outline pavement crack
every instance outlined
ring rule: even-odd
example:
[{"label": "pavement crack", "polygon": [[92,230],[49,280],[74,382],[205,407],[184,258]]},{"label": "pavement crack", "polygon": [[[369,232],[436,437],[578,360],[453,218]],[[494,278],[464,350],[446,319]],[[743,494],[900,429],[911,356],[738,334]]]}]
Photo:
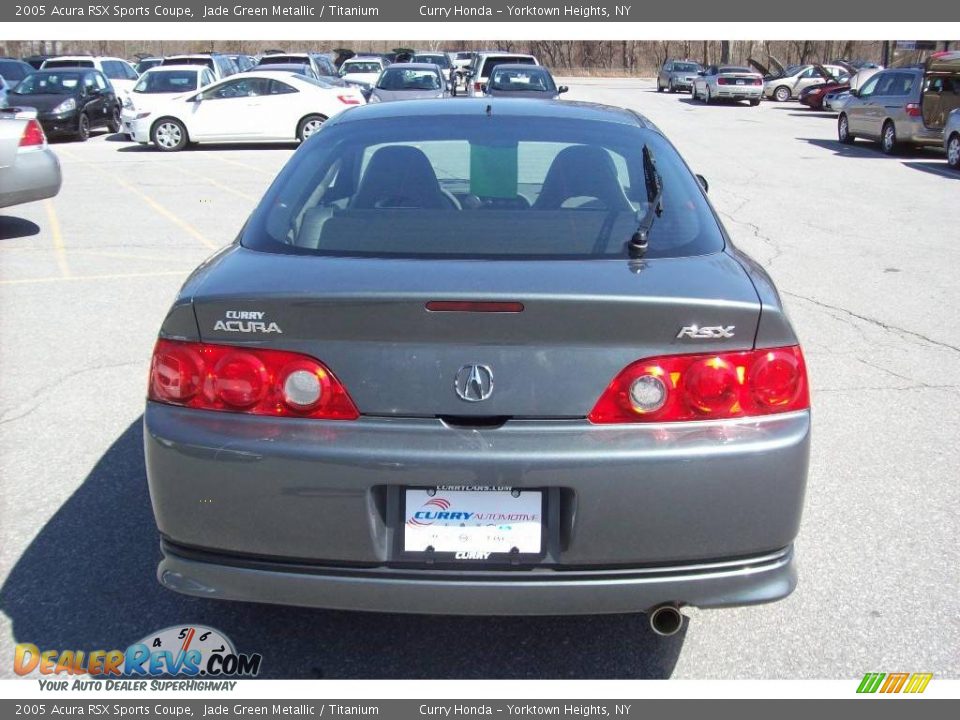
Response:
[{"label": "pavement crack", "polygon": [[[142,364],[142,360],[113,364],[103,364],[70,372],[41,386],[26,399],[19,404],[17,409],[8,411],[0,415],[0,425],[8,424],[24,418],[33,413],[40,405],[39,399],[46,393],[54,389],[65,382],[82,375],[101,370],[117,369]],[[15,415],[11,415],[25,405],[30,406]]]},{"label": "pavement crack", "polygon": [[960,354],[960,347],[931,338],[921,333],[884,322],[880,320],[856,313],[850,310],[817,300],[807,296],[787,291],[781,290],[782,294],[849,317],[899,335],[912,337],[924,342],[931,346],[942,348]]}]

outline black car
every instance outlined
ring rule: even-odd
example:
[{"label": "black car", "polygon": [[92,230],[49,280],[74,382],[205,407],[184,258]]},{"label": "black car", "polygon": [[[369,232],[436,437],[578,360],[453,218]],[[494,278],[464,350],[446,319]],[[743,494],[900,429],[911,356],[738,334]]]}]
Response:
[{"label": "black car", "polygon": [[97,70],[76,68],[37,71],[27,76],[9,96],[9,103],[36,108],[39,120],[47,136],[72,136],[81,141],[88,139],[92,129],[104,127],[115,134],[121,129],[120,105],[112,87],[104,75]]}]

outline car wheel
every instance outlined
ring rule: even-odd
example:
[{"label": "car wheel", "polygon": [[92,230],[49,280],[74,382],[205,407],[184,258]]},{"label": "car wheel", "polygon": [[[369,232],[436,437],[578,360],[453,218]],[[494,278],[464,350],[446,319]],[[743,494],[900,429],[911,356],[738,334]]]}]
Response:
[{"label": "car wheel", "polygon": [[322,115],[309,115],[301,120],[297,129],[297,139],[302,142],[309,138],[319,130],[327,118]]},{"label": "car wheel", "polygon": [[82,142],[86,141],[90,136],[90,122],[88,116],[82,113],[79,117],[78,122],[78,127],[76,135],[77,139]]},{"label": "car wheel", "polygon": [[671,80],[668,85],[668,91],[671,93],[675,93],[676,89],[672,80]]},{"label": "car wheel", "polygon": [[759,106],[761,100],[757,99],[752,99],[749,101],[751,106]]},{"label": "car wheel", "polygon": [[949,139],[947,147],[947,160],[949,167],[960,171],[960,133],[954,133]]},{"label": "car wheel", "polygon": [[656,84],[658,94],[663,92],[663,88],[660,82],[659,77]]},{"label": "car wheel", "polygon": [[121,130],[122,126],[120,112],[120,107],[115,107],[112,112],[108,121],[108,130],[112,133],[117,133]]},{"label": "car wheel", "polygon": [[847,117],[845,114],[841,114],[838,119],[838,138],[840,143],[847,144],[852,144],[856,138],[850,133],[849,126],[849,122]]},{"label": "car wheel", "polygon": [[788,87],[784,86],[780,86],[775,90],[774,95],[775,99],[779,102],[785,102],[789,100],[791,96],[791,91]]},{"label": "car wheel", "polygon": [[711,93],[709,85],[705,86],[704,103],[709,105],[712,101]]},{"label": "car wheel", "polygon": [[884,153],[890,155],[896,154],[899,149],[897,140],[895,127],[893,122],[889,121],[883,125],[881,140],[881,148]]},{"label": "car wheel", "polygon": [[188,143],[188,138],[185,126],[179,121],[173,118],[163,118],[153,125],[151,132],[151,139],[156,147],[161,150],[166,152],[182,150]]}]

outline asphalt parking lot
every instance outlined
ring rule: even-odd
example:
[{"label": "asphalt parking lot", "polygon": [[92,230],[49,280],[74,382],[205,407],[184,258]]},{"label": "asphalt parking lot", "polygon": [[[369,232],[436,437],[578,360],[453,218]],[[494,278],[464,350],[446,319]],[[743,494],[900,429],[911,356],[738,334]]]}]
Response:
[{"label": "asphalt parking lot", "polygon": [[[701,105],[686,95],[657,94],[651,81],[564,78],[570,98],[633,106],[655,122],[710,185],[710,195],[736,242],[768,268],[781,290],[805,349],[812,379],[815,433],[804,521],[798,543],[800,586],[789,599],[773,605],[718,611],[690,611],[688,627],[671,639],[653,636],[643,615],[558,618],[466,618],[372,615],[197,600],[166,592],[153,579],[159,553],[144,473],[140,424],[149,356],[161,319],[187,273],[214,249],[233,240],[250,209],[293,151],[293,147],[212,147],[166,155],[100,133],[86,143],[56,143],[65,179],[58,198],[0,211],[0,655],[10,659],[17,641],[63,649],[124,648],[150,631],[189,621],[221,629],[244,652],[261,652],[268,677],[860,678],[867,671],[918,671],[960,677],[960,527],[955,512],[960,503],[960,316],[958,199],[960,174],[949,171],[941,153],[921,150],[890,159],[866,142],[847,147],[836,142],[835,118],[794,104]],[[3,661],[0,676],[11,676],[11,665]]]}]

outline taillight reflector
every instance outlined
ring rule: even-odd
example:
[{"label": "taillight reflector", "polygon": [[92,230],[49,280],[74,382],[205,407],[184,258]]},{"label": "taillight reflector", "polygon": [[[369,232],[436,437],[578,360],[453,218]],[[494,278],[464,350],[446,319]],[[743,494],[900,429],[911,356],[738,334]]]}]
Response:
[{"label": "taillight reflector", "polygon": [[921,117],[922,113],[921,106],[916,103],[908,103],[904,108],[908,116],[913,117]]},{"label": "taillight reflector", "polygon": [[152,401],[198,409],[265,415],[345,420],[354,420],[360,415],[342,384],[321,362],[309,356],[291,352],[160,339],[154,349],[149,380],[148,397]]},{"label": "taillight reflector", "polygon": [[[595,424],[708,420],[767,415],[809,408],[809,391],[804,359],[799,346],[792,346],[731,353],[675,355],[640,360],[628,366],[617,375],[599,399],[588,419]],[[638,382],[648,378],[646,396],[651,400],[645,405],[638,401]],[[665,387],[665,398],[658,398],[649,388],[661,393]]]},{"label": "taillight reflector", "polygon": [[46,142],[45,134],[39,122],[35,119],[30,119],[27,123],[21,136],[19,143],[19,148],[43,146]]}]

